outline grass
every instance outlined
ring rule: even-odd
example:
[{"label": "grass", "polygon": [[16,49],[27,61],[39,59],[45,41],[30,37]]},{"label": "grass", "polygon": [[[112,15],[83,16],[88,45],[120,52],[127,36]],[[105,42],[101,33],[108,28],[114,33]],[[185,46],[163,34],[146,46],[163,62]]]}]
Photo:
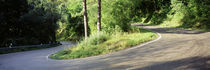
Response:
[{"label": "grass", "polygon": [[44,46],[36,47],[22,48],[13,48],[5,50],[1,50],[0,53],[0,54],[4,54],[18,52],[26,51],[35,50],[42,49],[54,47],[59,46],[59,44],[52,44],[50,45]]},{"label": "grass", "polygon": [[[174,15],[168,15],[168,18],[164,21],[162,21],[164,22],[160,24],[157,26],[165,27],[176,28],[180,28],[190,30],[197,30],[206,31],[210,31],[210,29],[203,27],[199,27],[201,28],[197,27],[198,26],[200,25],[200,23],[196,24],[198,25],[194,24],[195,23],[197,22],[191,23],[191,25],[187,25],[190,24],[188,23],[188,24],[184,23],[183,19],[185,19],[184,14],[182,13],[177,13],[173,16]],[[189,22],[193,21],[194,19],[191,20],[187,22]],[[193,25],[192,27],[192,23]]]},{"label": "grass", "polygon": [[100,34],[94,34],[92,35],[86,40],[79,42],[80,43],[72,48],[67,49],[63,50],[51,55],[50,58],[55,59],[69,59],[82,58],[86,57],[99,55],[103,54],[107,54],[113,52],[114,52],[128,48],[132,47],[137,45],[154,39],[158,37],[158,35],[150,31],[142,29],[139,30],[141,31],[135,32],[118,32],[120,33],[109,34],[105,32],[101,32]]}]

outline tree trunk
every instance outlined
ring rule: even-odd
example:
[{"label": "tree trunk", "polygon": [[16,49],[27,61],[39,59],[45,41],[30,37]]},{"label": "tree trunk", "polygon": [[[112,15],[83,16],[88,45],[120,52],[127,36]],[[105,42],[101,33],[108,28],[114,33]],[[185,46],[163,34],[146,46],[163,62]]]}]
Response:
[{"label": "tree trunk", "polygon": [[97,28],[98,34],[100,32],[101,28],[101,0],[98,0],[98,17]]},{"label": "tree trunk", "polygon": [[87,7],[86,0],[83,0],[83,4],[84,16],[84,25],[85,35],[85,39],[89,38],[88,37],[88,22],[87,11]]}]

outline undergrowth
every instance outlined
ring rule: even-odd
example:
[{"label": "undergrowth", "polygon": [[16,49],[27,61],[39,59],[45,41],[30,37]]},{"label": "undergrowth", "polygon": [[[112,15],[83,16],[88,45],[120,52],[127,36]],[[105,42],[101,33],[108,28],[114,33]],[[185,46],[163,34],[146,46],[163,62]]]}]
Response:
[{"label": "undergrowth", "polygon": [[155,39],[157,36],[158,35],[150,31],[142,29],[138,30],[134,29],[129,32],[120,32],[110,33],[112,34],[105,32],[101,32],[98,34],[93,34],[86,40],[84,40],[78,43],[78,45],[77,45],[72,48],[67,49],[63,50],[51,55],[50,58],[57,59],[67,59],[82,58],[86,57],[99,55],[102,54],[107,54],[113,52],[114,52],[128,48],[132,47],[145,42]]}]

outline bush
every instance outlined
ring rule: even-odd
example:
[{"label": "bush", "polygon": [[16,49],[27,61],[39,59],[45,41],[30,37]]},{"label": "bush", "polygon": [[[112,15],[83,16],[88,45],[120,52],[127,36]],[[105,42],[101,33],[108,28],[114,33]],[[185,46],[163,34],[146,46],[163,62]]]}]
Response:
[{"label": "bush", "polygon": [[87,40],[84,40],[79,43],[83,44],[80,46],[93,45],[97,45],[102,43],[106,41],[110,38],[110,35],[108,33],[104,32],[99,32],[101,33],[95,33],[90,36],[89,37]]},{"label": "bush", "polygon": [[78,58],[82,58],[90,56],[94,56],[102,54],[105,54],[121,50],[132,47],[133,46],[137,45],[141,43],[149,41],[154,39],[158,36],[156,34],[147,30],[142,29],[140,32],[130,33],[122,32],[120,33],[110,34],[103,32],[102,32],[99,34],[95,34],[91,35],[88,39],[81,42],[77,45],[72,48],[66,49],[62,51],[60,51],[50,56],[51,58],[56,59],[69,59]]}]

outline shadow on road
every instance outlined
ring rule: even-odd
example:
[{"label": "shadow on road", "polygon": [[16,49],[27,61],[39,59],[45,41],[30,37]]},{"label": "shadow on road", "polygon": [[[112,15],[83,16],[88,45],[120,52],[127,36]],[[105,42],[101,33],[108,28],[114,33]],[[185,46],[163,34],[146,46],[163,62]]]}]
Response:
[{"label": "shadow on road", "polygon": [[187,69],[194,70],[210,70],[210,56],[208,57],[195,57],[183,59],[172,61],[160,63],[145,67],[141,68],[137,68],[133,70],[189,70]]},{"label": "shadow on road", "polygon": [[197,34],[206,33],[206,31],[190,30],[178,28],[169,28],[159,27],[155,26],[155,27],[151,25],[135,24],[132,25],[135,26],[141,26],[139,27],[144,28],[154,31],[161,33],[166,33],[179,34]]},{"label": "shadow on road", "polygon": [[160,33],[168,33],[181,34],[198,34],[205,33],[205,31],[189,30],[177,28],[151,28],[150,30],[156,31]]}]

